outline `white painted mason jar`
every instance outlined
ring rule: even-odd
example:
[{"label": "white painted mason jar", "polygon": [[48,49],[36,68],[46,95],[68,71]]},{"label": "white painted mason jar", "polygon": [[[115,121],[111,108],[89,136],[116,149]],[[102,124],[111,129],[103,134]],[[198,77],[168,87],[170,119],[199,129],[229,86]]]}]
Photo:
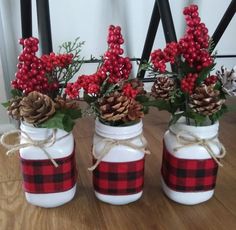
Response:
[{"label": "white painted mason jar", "polygon": [[[161,179],[162,187],[165,194],[172,200],[179,203],[187,205],[194,205],[206,201],[212,197],[214,193],[214,189],[218,166],[207,150],[207,148],[200,144],[191,144],[187,141],[184,147],[177,139],[178,134],[186,140],[182,141],[191,140],[196,141],[196,136],[199,140],[197,141],[206,140],[208,145],[216,157],[220,156],[221,152],[221,145],[218,139],[218,132],[219,124],[217,121],[215,124],[206,126],[193,126],[184,124],[186,119],[182,118],[175,124],[170,126],[169,130],[164,135],[162,168],[161,171],[162,174]],[[188,191],[190,190],[184,186],[189,186],[194,191]],[[202,165],[202,169],[197,169],[198,165]],[[204,165],[211,168],[205,168],[205,174],[204,171]],[[204,185],[210,189],[203,189]],[[172,164],[171,161],[167,159],[172,159]],[[181,166],[179,169],[177,165]],[[192,171],[188,170],[189,167]]]},{"label": "white painted mason jar", "polygon": [[[56,129],[55,138],[56,138],[55,142],[51,146],[42,148],[31,146],[20,149],[21,166],[23,175],[23,186],[25,193],[26,200],[30,203],[37,206],[48,208],[56,207],[64,204],[70,201],[74,197],[76,190],[76,181],[77,175],[74,148],[74,139],[72,134],[60,129]],[[37,128],[22,122],[20,126],[21,132],[21,144],[28,142],[23,132],[25,132],[32,140],[37,141],[46,140],[52,136],[53,129],[43,128]],[[56,168],[45,153],[45,150],[51,157],[59,165]],[[50,190],[50,192],[38,192],[37,186],[42,189],[42,186],[45,186],[46,190]],[[44,185],[40,184],[35,185],[29,183],[34,183],[34,180],[39,180],[37,183],[45,183]],[[33,187],[33,192],[27,190],[31,187]],[[44,165],[44,170],[39,166]],[[42,176],[40,171],[45,171]],[[54,187],[58,191],[54,192]],[[37,169],[33,166],[39,167]],[[63,184],[63,189],[61,185],[61,184]]]},{"label": "white painted mason jar", "polygon": [[[146,141],[142,135],[143,127],[142,121],[130,126],[119,127],[104,125],[97,119],[95,123],[95,132],[93,140],[93,147],[94,163],[96,160],[104,149],[104,148],[108,150],[107,152],[93,172],[93,183],[96,197],[100,200],[107,203],[115,205],[124,205],[138,200],[142,195],[143,191],[144,169],[144,146]],[[138,148],[132,148],[124,143],[127,142],[137,147]],[[109,141],[113,142],[109,148]]]}]

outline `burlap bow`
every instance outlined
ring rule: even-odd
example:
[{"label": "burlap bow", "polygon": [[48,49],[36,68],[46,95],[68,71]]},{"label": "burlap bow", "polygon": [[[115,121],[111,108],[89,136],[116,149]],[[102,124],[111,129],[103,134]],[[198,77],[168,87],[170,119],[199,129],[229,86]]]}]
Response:
[{"label": "burlap bow", "polygon": [[[94,157],[96,160],[95,164],[89,168],[88,169],[89,171],[93,171],[99,164],[102,160],[110,151],[113,147],[121,145],[126,146],[131,148],[145,153],[146,154],[150,154],[150,152],[151,151],[147,150],[147,142],[144,136],[143,135],[139,135],[139,136],[133,138],[122,140],[118,140],[107,138],[103,139],[98,143],[101,144],[103,143],[104,145],[103,149],[98,153],[100,154],[95,154],[94,146],[93,145],[92,152],[92,153]],[[141,146],[139,145],[134,144],[133,145],[132,140],[139,138],[142,144]]]},{"label": "burlap bow", "polygon": [[[210,138],[199,138],[198,136],[191,132],[183,130],[177,133],[170,129],[170,132],[175,135],[178,143],[182,145],[175,148],[174,147],[174,151],[176,151],[182,148],[183,148],[195,145],[199,145],[205,148],[210,156],[214,159],[217,164],[222,167],[223,166],[218,159],[219,159],[223,158],[226,154],[226,152],[225,148],[221,142],[215,140],[218,136],[216,135]],[[219,149],[220,150],[220,154],[218,155],[216,155],[210,146],[211,143],[216,145]],[[190,136],[191,138],[188,137]]]},{"label": "burlap bow", "polygon": [[[20,149],[33,146],[33,147],[37,147],[41,149],[50,160],[56,168],[58,165],[54,159],[51,156],[45,149],[53,145],[56,141],[60,140],[69,135],[69,133],[61,137],[56,139],[56,135],[57,129],[53,129],[52,132],[52,133],[47,139],[41,140],[33,140],[26,132],[19,130],[10,131],[5,133],[1,136],[1,143],[5,148],[10,149],[5,153],[8,155],[18,152]],[[7,144],[6,142],[6,138],[13,134],[18,134],[22,135],[25,141],[24,143],[11,144]]]}]

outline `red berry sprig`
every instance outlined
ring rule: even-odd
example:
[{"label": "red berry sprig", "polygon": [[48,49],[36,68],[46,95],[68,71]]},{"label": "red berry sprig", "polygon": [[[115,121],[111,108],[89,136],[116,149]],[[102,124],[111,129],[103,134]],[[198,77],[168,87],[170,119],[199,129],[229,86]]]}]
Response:
[{"label": "red berry sprig", "polygon": [[51,72],[57,68],[57,67],[64,68],[70,64],[72,63],[73,55],[74,54],[59,54],[57,55],[53,52],[52,52],[48,55],[43,55],[41,58],[42,61],[44,65],[45,69],[47,72]]},{"label": "red berry sprig", "polygon": [[196,73],[188,73],[181,81],[181,90],[184,92],[191,94],[193,93],[193,90],[195,86],[196,81],[198,77],[198,74]]},{"label": "red berry sprig", "polygon": [[19,43],[24,47],[22,52],[21,53],[18,58],[19,62],[17,66],[18,69],[15,75],[16,79],[12,81],[12,87],[20,90],[27,94],[28,93],[35,90],[40,92],[48,90],[49,86],[47,77],[45,75],[45,71],[44,66],[41,59],[36,56],[36,52],[38,51],[38,44],[39,42],[37,38],[30,37],[30,38],[20,40]]},{"label": "red berry sprig", "polygon": [[38,45],[39,41],[37,38],[29,37],[31,38],[22,39],[18,42],[24,47],[18,58],[19,62],[17,66],[16,79],[11,82],[13,89],[18,89],[22,91],[26,94],[33,91],[36,91],[44,93],[48,93],[52,91],[55,91],[59,89],[59,84],[58,80],[53,75],[52,71],[54,71],[57,67],[61,68],[65,68],[67,66],[72,63],[73,54],[62,54],[56,55],[55,53],[51,53],[48,55],[44,55],[40,58],[35,55],[38,50]]},{"label": "red berry sprig", "polygon": [[122,90],[124,94],[125,95],[130,98],[136,98],[137,94],[138,96],[139,91],[138,89],[134,89],[131,84],[132,83],[127,83],[123,86]]},{"label": "red berry sprig", "polygon": [[197,71],[201,71],[204,68],[210,66],[213,62],[213,60],[209,53],[207,49],[209,46],[209,39],[208,30],[203,22],[202,24],[200,19],[198,11],[198,6],[196,5],[191,5],[189,6],[184,8],[183,13],[185,15],[185,19],[187,24],[186,34],[185,35],[179,42],[181,53],[190,67],[195,67]]},{"label": "red berry sprig", "polygon": [[[65,91],[67,95],[71,98],[75,98],[79,96],[79,89],[84,89],[85,94],[97,95],[100,93],[101,87],[105,79],[111,84],[115,84],[122,81],[127,80],[130,74],[132,67],[132,65],[129,58],[121,56],[124,52],[121,46],[124,42],[121,32],[121,28],[119,26],[115,26],[111,25],[109,28],[108,39],[107,37],[108,49],[103,56],[104,60],[103,63],[96,73],[91,75],[85,75],[79,76],[75,83],[68,83]],[[134,96],[134,92],[127,88],[125,88],[126,93]]]},{"label": "red berry sprig", "polygon": [[218,79],[216,75],[210,75],[212,76],[208,76],[205,80],[204,83],[207,85],[214,85],[217,81]]},{"label": "red berry sprig", "polygon": [[116,83],[120,81],[128,79],[129,76],[132,68],[132,65],[129,58],[128,57],[124,57],[120,56],[124,53],[124,51],[121,47],[121,46],[124,42],[124,40],[121,33],[121,27],[119,26],[114,27],[116,26],[110,25],[109,30],[107,42],[109,47],[107,51],[104,55],[104,62],[100,69],[99,69],[98,73],[102,78],[106,78],[108,74],[109,76],[108,82],[111,83]]},{"label": "red berry sprig", "polygon": [[209,51],[207,50],[209,46],[209,39],[208,30],[203,22],[202,24],[199,16],[198,9],[197,5],[191,5],[185,8],[183,12],[187,25],[186,33],[183,38],[180,39],[178,43],[172,42],[166,45],[166,47],[163,51],[159,49],[152,52],[151,57],[151,62],[155,70],[157,70],[161,73],[166,72],[166,63],[170,62],[172,65],[175,61],[175,58],[180,54],[184,59],[190,66],[195,68],[198,73],[204,68],[209,66],[213,64],[213,59],[210,55]]},{"label": "red berry sprig", "polygon": [[175,57],[179,54],[179,47],[178,43],[174,42],[170,42],[172,43],[168,43],[163,51],[160,49],[157,50],[151,53],[151,61],[153,64],[154,68],[158,70],[162,73],[164,73],[166,70],[166,63],[170,62],[172,65],[175,61]]}]

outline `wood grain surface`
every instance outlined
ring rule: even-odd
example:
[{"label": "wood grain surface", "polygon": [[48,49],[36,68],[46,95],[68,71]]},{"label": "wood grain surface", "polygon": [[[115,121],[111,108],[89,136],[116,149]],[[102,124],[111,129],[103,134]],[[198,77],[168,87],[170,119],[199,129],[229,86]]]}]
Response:
[{"label": "wood grain surface", "polygon": [[79,173],[78,176],[78,188],[75,198],[69,203],[61,207],[50,209],[45,209],[28,204],[25,199],[21,183],[21,175],[18,156],[12,156],[9,157],[5,155],[5,149],[0,145],[0,229],[3,230],[64,230],[71,230],[75,229],[84,230],[150,230],[154,229],[179,230],[196,230],[206,230],[210,229],[215,230],[231,230],[236,229],[236,113],[230,111],[220,122],[220,139],[227,149],[227,155],[222,161],[224,167],[219,169],[216,187],[214,197],[207,202],[193,206],[187,206],[178,204],[170,200],[163,194],[160,184],[160,170],[162,154],[162,140],[164,132],[167,128],[169,115],[164,112],[160,112],[155,109],[151,109],[150,113],[144,118],[144,134],[149,144],[149,148],[153,154],[146,157],[145,170],[145,183],[143,196],[139,201],[123,206],[115,206],[106,204],[96,199],[92,186],[91,173],[87,169],[91,164],[91,157],[90,153],[92,137],[94,132],[94,121],[90,118],[84,118],[78,121],[73,131],[76,143],[77,165]]}]

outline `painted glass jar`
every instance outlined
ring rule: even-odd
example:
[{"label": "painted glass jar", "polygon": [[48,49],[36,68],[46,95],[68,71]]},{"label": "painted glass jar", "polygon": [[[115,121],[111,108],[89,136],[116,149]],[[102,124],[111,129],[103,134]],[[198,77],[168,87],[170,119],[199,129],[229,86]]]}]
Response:
[{"label": "painted glass jar", "polygon": [[219,124],[218,122],[212,125],[202,126],[193,126],[185,124],[185,119],[181,118],[178,123],[170,126],[168,131],[164,134],[163,149],[163,155],[161,173],[162,175],[161,180],[164,193],[172,200],[179,203],[189,205],[197,204],[208,200],[213,196],[217,175],[218,165],[221,165],[218,158],[222,158],[225,152],[223,147],[218,138],[218,132]]},{"label": "painted glass jar", "polygon": [[96,197],[101,201],[116,205],[121,205],[136,201],[142,196],[144,180],[144,170],[146,139],[142,136],[143,126],[142,121],[133,125],[121,127],[116,127],[103,124],[98,120],[96,120],[95,127],[95,132],[93,140],[93,153],[95,166],[93,172],[93,183]]},{"label": "painted glass jar", "polygon": [[47,208],[56,207],[64,204],[70,201],[74,197],[76,190],[76,184],[77,176],[74,146],[74,139],[72,134],[60,129],[37,128],[24,123],[22,123],[20,127],[21,131],[21,144],[27,144],[33,142],[31,145],[20,149],[21,166],[23,177],[23,186],[25,193],[26,200],[31,204]]}]

